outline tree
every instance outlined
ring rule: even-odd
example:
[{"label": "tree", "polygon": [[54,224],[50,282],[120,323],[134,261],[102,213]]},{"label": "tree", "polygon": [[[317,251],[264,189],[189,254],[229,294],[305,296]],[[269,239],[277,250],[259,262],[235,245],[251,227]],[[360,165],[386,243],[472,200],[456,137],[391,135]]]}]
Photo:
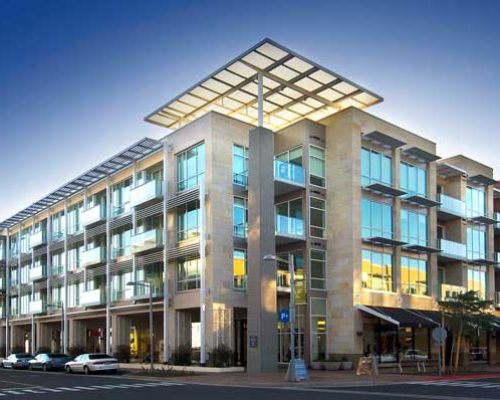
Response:
[{"label": "tree", "polygon": [[463,341],[466,336],[477,337],[483,332],[491,331],[494,324],[495,318],[491,311],[492,301],[482,299],[477,291],[469,291],[464,293],[458,293],[453,296],[443,301],[439,302],[440,309],[444,314],[448,328],[452,331],[453,339],[450,364],[457,372],[459,363],[461,350],[463,346]]}]

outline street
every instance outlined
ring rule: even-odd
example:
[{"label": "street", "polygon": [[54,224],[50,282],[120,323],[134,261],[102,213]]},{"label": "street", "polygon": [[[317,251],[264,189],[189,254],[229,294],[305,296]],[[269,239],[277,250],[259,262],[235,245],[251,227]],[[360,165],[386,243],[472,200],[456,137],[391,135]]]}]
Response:
[{"label": "street", "polygon": [[281,395],[291,399],[336,399],[349,400],[390,398],[395,400],[400,399],[459,400],[496,399],[500,397],[500,378],[487,379],[416,382],[387,385],[344,387],[307,386],[297,385],[291,387],[257,388],[231,386],[203,385],[191,383],[183,383],[174,379],[155,380],[122,376],[94,375],[89,376],[54,372],[37,372],[13,370],[0,370],[0,397],[5,398],[21,396],[26,399],[72,399],[76,400],[97,399],[103,396],[107,399],[135,399],[147,396],[148,400],[171,398],[192,399],[233,399],[244,400],[248,399],[271,400]]}]

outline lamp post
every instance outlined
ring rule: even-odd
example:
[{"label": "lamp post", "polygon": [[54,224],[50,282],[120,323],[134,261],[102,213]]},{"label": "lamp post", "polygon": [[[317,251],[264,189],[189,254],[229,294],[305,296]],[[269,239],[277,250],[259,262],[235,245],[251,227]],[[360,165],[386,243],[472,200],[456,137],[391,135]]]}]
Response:
[{"label": "lamp post", "polygon": [[152,371],[154,370],[153,359],[153,320],[152,297],[152,283],[144,281],[145,282],[128,282],[126,286],[142,287],[147,288],[149,292],[149,332],[150,352],[150,370]]},{"label": "lamp post", "polygon": [[290,342],[290,358],[288,371],[287,376],[290,381],[295,381],[294,373],[293,372],[295,357],[295,295],[294,272],[294,262],[293,255],[290,251],[289,255],[288,260],[279,257],[275,255],[265,255],[263,258],[264,261],[277,261],[286,263],[288,265],[288,269],[290,276],[290,288],[289,311]]}]

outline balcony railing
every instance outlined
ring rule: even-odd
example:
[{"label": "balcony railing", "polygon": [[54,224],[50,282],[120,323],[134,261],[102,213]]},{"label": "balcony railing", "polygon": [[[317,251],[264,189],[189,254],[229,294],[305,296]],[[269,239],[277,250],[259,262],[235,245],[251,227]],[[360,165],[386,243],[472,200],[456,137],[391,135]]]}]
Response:
[{"label": "balcony railing", "polygon": [[274,160],[274,177],[279,180],[288,182],[299,185],[304,185],[304,168],[299,165],[278,160]]},{"label": "balcony railing", "polygon": [[162,185],[162,181],[158,180],[152,180],[135,187],[130,190],[130,200],[131,206],[136,207],[143,204],[153,200],[162,198],[163,194]]},{"label": "balcony railing", "polygon": [[247,236],[248,224],[246,223],[242,223],[240,224],[235,224],[233,227],[233,234],[235,237],[246,238]]},{"label": "balcony railing", "polygon": [[278,288],[286,288],[286,289],[290,288],[290,275],[289,271],[277,270],[277,275],[276,279],[277,279],[276,283]]},{"label": "balcony railing", "polygon": [[99,289],[95,289],[93,290],[85,291],[80,294],[80,305],[85,307],[88,306],[93,306],[100,305],[105,303],[105,294],[104,290]]},{"label": "balcony railing", "polygon": [[284,216],[285,215],[276,215],[275,225],[276,227],[276,235],[295,236],[304,237],[304,223],[302,219]]},{"label": "balcony railing", "polygon": [[38,280],[43,279],[46,277],[46,268],[44,265],[40,265],[33,268],[30,268],[29,273],[29,277],[30,281],[34,281]]},{"label": "balcony railing", "polygon": [[136,254],[142,252],[161,246],[163,242],[162,239],[162,229],[156,228],[157,229],[152,229],[142,233],[137,234],[132,236],[132,253]]},{"label": "balcony railing", "polygon": [[98,246],[94,248],[84,251],[80,255],[80,262],[82,267],[86,267],[99,264],[104,263],[106,259],[105,254],[105,247]]},{"label": "balcony railing", "polygon": [[81,223],[84,227],[101,222],[106,221],[106,212],[104,204],[99,204],[82,211],[81,216]]},{"label": "balcony railing", "polygon": [[46,231],[47,230],[43,229],[39,231],[32,234],[30,238],[30,244],[31,248],[33,248],[42,245],[46,243]]},{"label": "balcony railing", "polygon": [[494,219],[498,222],[495,225],[495,229],[500,229],[500,212],[495,212],[493,215]]},{"label": "balcony railing", "polygon": [[439,207],[440,210],[448,213],[462,217],[466,217],[466,204],[465,202],[450,196],[443,194],[438,194],[438,201],[441,203]]},{"label": "balcony railing", "polygon": [[248,173],[246,172],[244,173],[233,173],[233,183],[242,186],[247,187],[248,185]]},{"label": "balcony railing", "polygon": [[29,310],[30,314],[40,314],[44,312],[44,304],[43,300],[35,300],[29,302]]},{"label": "balcony railing", "polygon": [[439,248],[443,256],[446,256],[459,259],[466,259],[467,256],[466,245],[461,243],[448,240],[444,239],[439,239]]},{"label": "balcony railing", "polygon": [[495,294],[495,306],[496,308],[500,308],[500,291],[496,291]]},{"label": "balcony railing", "polygon": [[54,276],[63,275],[64,271],[64,266],[60,265],[52,265],[51,273],[53,277]]},{"label": "balcony railing", "polygon": [[111,301],[113,302],[127,300],[133,299],[133,289],[131,286],[129,289],[117,290],[113,290],[112,292],[112,296]]},{"label": "balcony railing", "polygon": [[467,290],[466,288],[462,286],[446,284],[442,284],[441,287],[441,300],[447,300],[455,298],[458,294],[462,294],[466,292]]},{"label": "balcony railing", "polygon": [[125,246],[127,247],[116,248],[112,248],[111,252],[112,254],[112,258],[115,259],[119,257],[123,257],[130,256],[132,253],[132,247],[130,246]]}]

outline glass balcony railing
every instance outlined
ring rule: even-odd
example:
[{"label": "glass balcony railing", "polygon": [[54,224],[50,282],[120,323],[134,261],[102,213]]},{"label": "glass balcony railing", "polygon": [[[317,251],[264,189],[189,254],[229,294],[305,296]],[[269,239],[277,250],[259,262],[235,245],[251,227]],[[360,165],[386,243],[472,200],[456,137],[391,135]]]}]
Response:
[{"label": "glass balcony railing", "polygon": [[439,209],[445,212],[453,214],[462,217],[466,217],[466,206],[465,202],[450,196],[443,194],[438,194],[438,200],[441,204],[440,203]]},{"label": "glass balcony railing", "polygon": [[44,312],[44,308],[45,309],[43,300],[35,300],[29,302],[29,313],[32,314],[40,314]]},{"label": "glass balcony railing", "polygon": [[127,289],[117,290],[113,290],[111,294],[112,296],[111,301],[113,302],[120,301],[129,300],[133,299],[133,287],[131,287]]},{"label": "glass balcony railing", "polygon": [[82,211],[81,216],[81,224],[85,227],[96,223],[106,221],[106,210],[104,204],[99,204]]},{"label": "glass balcony railing", "polygon": [[29,275],[30,281],[33,281],[42,279],[46,278],[46,267],[43,265],[39,265],[29,270]]},{"label": "glass balcony railing", "polygon": [[[134,298],[142,298],[149,297],[149,287],[143,286],[139,286],[135,287],[135,291]],[[153,298],[157,297],[161,297],[163,294],[163,289],[164,288],[159,285],[154,285],[153,283],[152,290],[152,296]]]},{"label": "glass balcony railing", "polygon": [[274,160],[274,177],[279,180],[288,182],[299,185],[304,185],[304,168],[300,165],[290,163],[278,160]]},{"label": "glass balcony railing", "polygon": [[457,294],[462,294],[466,292],[467,291],[465,287],[456,285],[446,284],[441,284],[441,300],[453,299],[453,298],[457,296]]},{"label": "glass balcony railing", "polygon": [[64,273],[64,266],[60,265],[52,265],[52,267],[51,272],[52,276],[56,276],[63,275]]},{"label": "glass balcony railing", "polygon": [[161,246],[163,242],[162,239],[162,229],[156,228],[132,236],[132,253],[138,253],[152,249]]},{"label": "glass balcony railing", "polygon": [[240,224],[235,224],[233,227],[233,234],[235,237],[246,238],[247,236],[248,224],[246,223],[242,223]]},{"label": "glass balcony railing", "polygon": [[43,229],[39,231],[32,234],[30,238],[30,244],[31,248],[33,248],[42,245],[46,243],[46,231],[47,230]]},{"label": "glass balcony railing", "polygon": [[51,240],[54,242],[56,242],[62,240],[64,237],[64,232],[62,231],[53,231]]},{"label": "glass balcony railing", "polygon": [[290,288],[290,275],[289,271],[279,270],[277,270],[277,279],[276,283],[278,288],[286,288],[286,289]]},{"label": "glass balcony railing", "polygon": [[450,256],[454,258],[461,259],[465,259],[467,256],[466,245],[461,243],[448,240],[444,239],[439,239],[439,249],[441,250],[441,254],[445,256]]},{"label": "glass balcony railing", "polygon": [[247,187],[248,185],[248,173],[246,172],[244,173],[233,173],[233,183],[242,186]]},{"label": "glass balcony railing", "polygon": [[130,256],[132,253],[132,247],[130,246],[124,246],[126,247],[116,248],[112,248],[111,252],[112,254],[112,258],[115,259],[119,257],[123,257]]},{"label": "glass balcony railing", "polygon": [[233,287],[236,289],[246,289],[247,287],[248,278],[247,275],[240,275],[236,276],[233,276]]},{"label": "glass balcony railing", "polygon": [[106,259],[105,252],[105,247],[98,246],[94,248],[83,251],[80,256],[80,263],[82,267],[86,267],[99,264],[104,263]]},{"label": "glass balcony railing", "polygon": [[93,306],[100,305],[105,303],[105,294],[104,290],[98,289],[93,289],[95,290],[90,290],[81,292],[80,297],[80,305],[85,307],[88,306]]},{"label": "glass balcony railing", "polygon": [[297,236],[304,237],[304,224],[303,220],[298,218],[294,218],[282,215],[276,215],[275,226],[276,231],[276,235]]},{"label": "glass balcony railing", "polygon": [[160,199],[163,195],[162,185],[162,181],[158,180],[152,180],[135,187],[130,190],[130,200],[131,206],[136,207],[140,205],[155,199]]}]

